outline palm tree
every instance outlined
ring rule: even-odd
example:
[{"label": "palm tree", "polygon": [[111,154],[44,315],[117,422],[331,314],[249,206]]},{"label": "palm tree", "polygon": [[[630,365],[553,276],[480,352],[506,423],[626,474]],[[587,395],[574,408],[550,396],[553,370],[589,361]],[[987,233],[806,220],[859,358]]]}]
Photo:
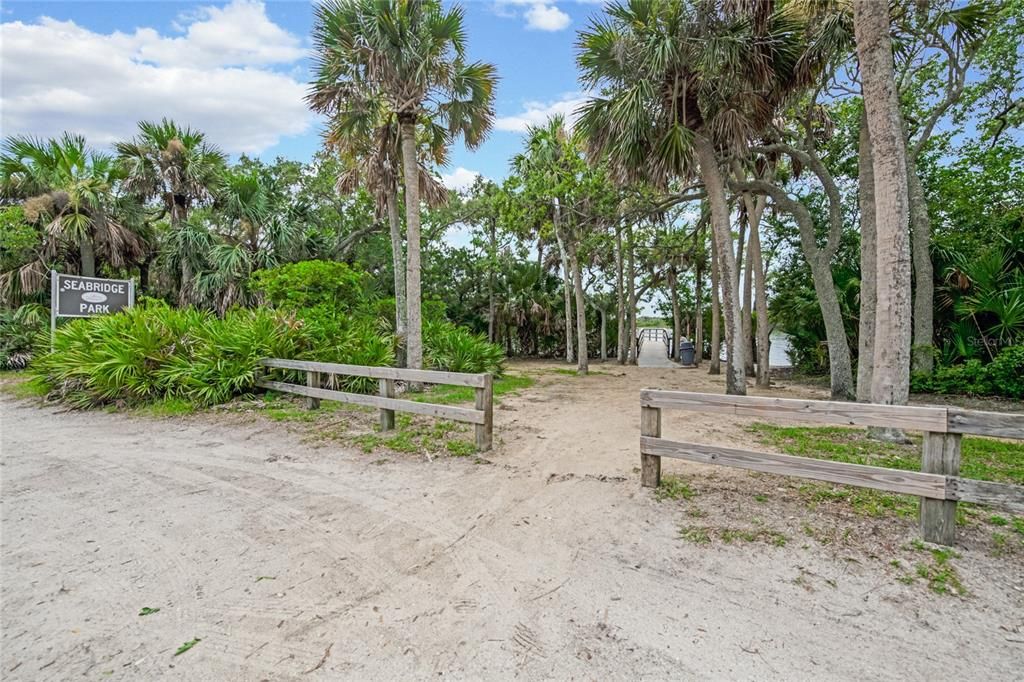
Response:
[{"label": "palm tree", "polygon": [[[116,147],[125,176],[124,187],[143,201],[158,200],[169,220],[172,233],[183,230],[192,208],[198,202],[211,199],[225,166],[226,158],[222,152],[207,142],[203,133],[179,125],[166,118],[158,123],[143,121],[138,124],[139,134],[131,140],[118,143]],[[182,259],[181,263],[179,299],[183,303],[190,302],[195,271],[191,268],[190,259]]]},{"label": "palm tree", "polygon": [[83,137],[66,133],[61,138],[44,141],[26,137],[13,137],[5,141],[0,159],[0,190],[4,200],[21,202],[26,221],[44,226],[44,244],[38,259],[22,266],[17,273],[6,273],[4,284],[8,291],[17,279],[23,292],[29,293],[43,287],[49,265],[60,259],[68,246],[77,251],[78,269],[81,275],[96,276],[98,257],[114,267],[122,267],[138,259],[145,250],[144,240],[132,228],[135,214],[128,203],[120,200],[114,188],[122,176],[114,158],[89,150]]},{"label": "palm tree", "polygon": [[543,202],[551,207],[550,213],[562,267],[566,346],[566,362],[572,363],[574,359],[573,309],[572,305],[573,285],[573,270],[567,247],[571,247],[565,233],[562,215],[562,203],[566,198],[559,195],[559,188],[571,171],[569,157],[579,152],[573,148],[564,124],[564,117],[558,115],[551,117],[544,126],[532,126],[528,128],[524,151],[513,158],[512,166],[523,179],[528,190],[544,194]]},{"label": "palm tree", "polygon": [[[402,169],[398,118],[378,102],[368,107],[352,107],[349,100],[332,101],[327,109],[319,109],[326,101],[312,93],[309,98],[315,110],[332,115],[324,135],[325,145],[339,154],[345,169],[337,178],[336,191],[349,195],[364,186],[374,198],[378,217],[387,217],[391,242],[396,310],[395,317],[396,358],[398,366],[406,367],[406,283],[404,245],[398,208],[399,180]],[[430,208],[442,205],[448,200],[448,191],[426,164],[419,161],[419,188],[421,197]],[[443,130],[431,125],[420,138],[420,148],[425,158],[439,165],[445,162],[447,140]]]},{"label": "palm tree", "polygon": [[767,125],[787,95],[808,83],[821,64],[820,52],[806,47],[801,24],[794,13],[774,10],[774,2],[722,3],[711,0],[654,0],[609,5],[606,19],[595,20],[580,36],[578,61],[586,87],[601,92],[582,107],[579,125],[595,152],[608,155],[610,167],[620,182],[643,180],[665,189],[671,179],[701,175],[711,210],[711,222],[717,253],[729,354],[727,393],[742,394],[746,392],[743,332],[725,181],[719,161],[722,149],[741,153],[747,140]]},{"label": "palm tree", "polygon": [[423,367],[420,270],[420,189],[418,178],[417,127],[443,130],[447,144],[460,134],[471,149],[479,145],[489,131],[494,117],[493,92],[496,80],[494,65],[467,61],[463,10],[457,6],[445,10],[439,0],[327,0],[315,10],[313,41],[317,53],[316,76],[309,99],[313,109],[333,114],[341,102],[346,108],[367,110],[381,103],[398,121],[406,203],[407,256],[406,271],[408,342],[408,365],[413,368]]}]

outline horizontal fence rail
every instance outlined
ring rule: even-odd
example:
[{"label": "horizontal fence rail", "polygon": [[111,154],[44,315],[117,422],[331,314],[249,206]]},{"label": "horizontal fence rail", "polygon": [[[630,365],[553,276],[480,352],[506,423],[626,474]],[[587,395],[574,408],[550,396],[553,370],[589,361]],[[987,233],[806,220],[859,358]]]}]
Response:
[{"label": "horizontal fence rail", "polygon": [[[920,520],[921,533],[927,541],[951,545],[955,538],[955,505],[961,501],[988,505],[1024,515],[1024,486],[962,478],[959,476],[961,435],[970,434],[1024,440],[1024,415],[964,410],[957,408],[902,406],[696,393],[648,389],[641,391],[641,484],[652,488],[660,484],[661,456],[701,463],[721,465],[780,475],[792,476],[921,497]],[[924,431],[921,472],[759,452],[667,440],[661,437],[661,409],[676,409],[774,420],[795,420],[851,426],[871,426]]]},{"label": "horizontal fence rail", "polygon": [[[474,374],[386,367],[377,367],[272,358],[260,360],[260,366],[271,369],[282,369],[306,372],[306,385],[288,383],[261,377],[255,384],[260,387],[307,397],[307,409],[318,409],[320,399],[379,408],[382,432],[394,429],[394,412],[404,412],[474,424],[476,448],[481,451],[491,450],[493,442],[493,380],[491,374]],[[396,398],[396,381],[463,386],[475,388],[475,404],[473,408],[442,405]],[[333,375],[364,377],[379,380],[379,396],[322,388],[326,377]]]}]

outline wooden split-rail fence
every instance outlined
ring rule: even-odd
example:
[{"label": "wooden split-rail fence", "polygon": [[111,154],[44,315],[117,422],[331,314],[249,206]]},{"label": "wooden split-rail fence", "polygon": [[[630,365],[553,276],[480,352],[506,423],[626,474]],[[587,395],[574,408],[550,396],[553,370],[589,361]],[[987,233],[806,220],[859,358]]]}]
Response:
[{"label": "wooden split-rail fence", "polygon": [[[376,367],[273,358],[267,358],[259,363],[265,368],[306,372],[306,385],[283,382],[262,377],[256,382],[257,386],[282,392],[306,396],[308,409],[317,409],[321,399],[380,408],[380,430],[387,431],[395,428],[395,411],[430,416],[473,424],[475,428],[475,444],[479,451],[491,450],[493,442],[493,380],[491,374],[474,374],[386,367]],[[473,408],[434,404],[396,398],[396,381],[409,383],[451,385],[475,388],[475,404]],[[379,380],[379,396],[347,392],[324,388],[330,375],[364,377]]]},{"label": "wooden split-rail fence", "polygon": [[[920,533],[926,541],[948,545],[954,543],[956,507],[960,501],[986,505],[1024,515],[1024,486],[964,478],[959,475],[962,434],[1024,440],[1024,415],[987,412],[944,407],[906,406],[708,394],[649,389],[641,391],[641,483],[647,487],[658,487],[661,474],[661,457],[671,457],[706,464],[712,464],[919,496]],[[662,409],[672,409],[750,417],[776,421],[789,417],[801,421],[850,426],[891,428],[924,432],[921,468],[919,472],[674,441],[662,438]]]}]

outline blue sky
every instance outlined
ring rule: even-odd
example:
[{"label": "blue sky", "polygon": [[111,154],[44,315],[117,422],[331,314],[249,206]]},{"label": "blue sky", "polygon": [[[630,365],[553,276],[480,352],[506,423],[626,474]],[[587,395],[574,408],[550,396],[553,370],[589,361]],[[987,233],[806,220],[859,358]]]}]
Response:
[{"label": "blue sky", "polygon": [[[319,148],[319,121],[306,111],[302,99],[309,77],[309,36],[313,17],[312,4],[299,0],[259,2],[252,0],[221,2],[115,2],[111,1],[39,2],[5,0],[0,23],[0,133],[48,137],[67,130],[84,134],[100,149],[132,134],[137,120],[168,116],[206,131],[212,141],[233,155],[245,152],[270,160],[277,156],[306,160]],[[470,58],[494,62],[501,78],[495,103],[498,119],[489,140],[473,153],[458,145],[443,175],[450,186],[468,185],[476,172],[497,180],[506,174],[508,159],[519,149],[526,124],[542,122],[550,113],[571,113],[582,97],[574,63],[574,36],[601,7],[599,3],[558,0],[476,0],[465,2]]]}]

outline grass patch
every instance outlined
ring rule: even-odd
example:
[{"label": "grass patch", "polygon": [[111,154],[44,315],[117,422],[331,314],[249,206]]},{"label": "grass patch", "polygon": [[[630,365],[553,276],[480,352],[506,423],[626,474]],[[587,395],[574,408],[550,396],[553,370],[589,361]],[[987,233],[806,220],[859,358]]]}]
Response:
[{"label": "grass patch", "polygon": [[[792,427],[755,423],[747,428],[761,442],[789,455],[920,472],[921,434],[910,434],[911,444],[888,443],[869,439],[865,430],[840,427]],[[978,437],[963,437],[962,442],[961,475],[968,478],[1024,485],[1024,443],[1007,442]],[[812,483],[799,485],[798,490],[810,506],[839,502],[848,504],[857,512],[873,517],[895,516],[916,517],[918,510],[918,498],[862,488]],[[977,514],[977,507],[962,503],[958,508],[958,523],[970,521],[968,516]]]},{"label": "grass patch", "polygon": [[[444,385],[434,385],[419,393],[407,395],[403,397],[419,402],[439,404],[452,404],[471,403],[475,401],[475,389],[471,387]],[[537,382],[531,376],[507,374],[494,380],[492,385],[495,405],[500,402],[500,398],[531,387]]]},{"label": "grass patch", "polygon": [[666,474],[662,477],[658,487],[654,491],[655,498],[659,501],[670,500],[690,500],[695,496],[695,492],[692,490],[687,482],[678,476]]},{"label": "grass patch", "polygon": [[779,547],[785,546],[789,539],[783,534],[766,528],[746,529],[726,527],[721,528],[710,526],[681,526],[679,530],[679,538],[699,544],[709,544],[713,539],[717,539],[726,544],[737,542],[753,543],[758,542]]},{"label": "grass patch", "polygon": [[3,372],[2,377],[3,381],[0,385],[0,391],[18,399],[24,400],[45,398],[49,391],[49,387],[39,378],[30,376],[23,370]]},{"label": "grass patch", "polygon": [[931,561],[918,563],[915,569],[917,577],[926,581],[930,589],[937,594],[945,594],[961,596],[965,596],[967,593],[951,560],[960,556],[950,548],[932,548],[927,550],[931,556]]},{"label": "grass patch", "polygon": [[194,413],[197,407],[194,403],[186,399],[168,396],[151,403],[134,408],[135,413],[142,416],[160,418],[173,417],[186,415]]}]

